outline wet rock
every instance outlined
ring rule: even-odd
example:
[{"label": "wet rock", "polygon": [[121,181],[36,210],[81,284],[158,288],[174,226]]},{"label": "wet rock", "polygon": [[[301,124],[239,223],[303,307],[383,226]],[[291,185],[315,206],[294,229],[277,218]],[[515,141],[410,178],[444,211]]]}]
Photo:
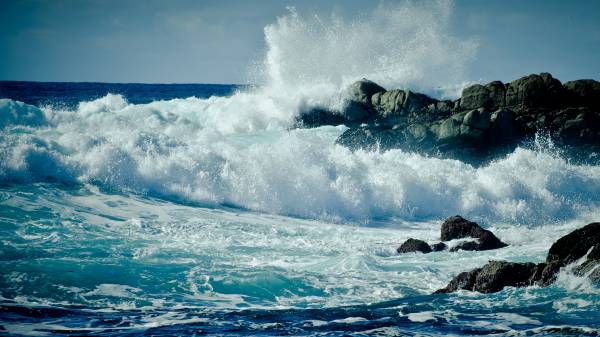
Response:
[{"label": "wet rock", "polygon": [[442,251],[446,249],[447,249],[447,245],[445,243],[441,242],[431,245],[432,251],[438,252],[436,251]]},{"label": "wet rock", "polygon": [[487,110],[495,110],[505,106],[505,87],[503,83],[499,81],[495,81],[485,85],[476,84],[466,88],[462,92],[460,105],[461,109],[466,110],[483,108]]},{"label": "wet rock", "polygon": [[451,280],[447,287],[436,291],[436,293],[446,293],[458,290],[466,290],[475,291],[483,293],[491,293],[500,291],[505,287],[514,287],[528,285],[533,274],[535,273],[537,266],[532,263],[517,263],[502,261],[490,261],[484,267],[473,270],[469,272],[459,274],[458,276]]},{"label": "wet rock", "polygon": [[[600,246],[600,223],[591,223],[582,228],[578,229],[559,239],[550,247],[546,261],[548,263],[557,262],[561,262],[565,264],[575,261],[587,254],[590,249],[596,246]],[[596,256],[595,254],[600,255],[600,252],[593,254],[592,257]]]},{"label": "wet rock", "polygon": [[306,128],[313,128],[318,127],[324,125],[337,125],[348,124],[348,119],[340,114],[334,113],[325,109],[319,108],[314,108],[307,111],[301,113],[296,120],[296,126]]},{"label": "wet rock", "polygon": [[[447,293],[462,289],[487,293],[499,291],[508,286],[515,287],[533,285],[546,286],[554,282],[561,268],[571,263],[578,262],[572,269],[575,275],[587,277],[594,282],[600,283],[600,223],[591,223],[584,227],[576,230],[556,241],[550,248],[546,262],[537,264],[529,263],[520,263],[501,261],[491,261],[483,267],[459,274],[444,288],[435,293]],[[462,225],[454,227],[454,231],[449,233],[452,237],[462,235],[475,226],[466,224],[459,219],[453,219],[454,223],[459,221]]]},{"label": "wet rock", "polygon": [[374,111],[371,101],[373,95],[380,92],[385,92],[385,89],[372,81],[363,78],[362,80],[354,82],[348,89],[348,97],[342,110],[341,115],[346,119],[349,124],[359,124],[373,117]]},{"label": "wet rock", "polygon": [[475,284],[477,276],[480,272],[482,268],[478,268],[467,272],[462,272],[452,279],[446,287],[438,290],[433,293],[449,293],[454,292],[458,290],[472,290]]},{"label": "wet rock", "polygon": [[467,238],[474,238],[479,240],[476,242],[470,242],[462,244],[459,249],[472,250],[486,250],[502,248],[508,246],[500,240],[490,231],[484,229],[476,223],[465,219],[458,215],[449,218],[442,224],[441,231],[441,240],[444,241]]},{"label": "wet rock", "polygon": [[398,253],[408,253],[415,252],[430,253],[432,250],[430,246],[425,242],[421,240],[410,238],[404,242],[397,250]]},{"label": "wet rock", "polygon": [[362,79],[351,84],[348,90],[350,100],[367,105],[371,105],[371,97],[375,94],[386,91],[384,88],[375,83],[371,81],[366,79]]},{"label": "wet rock", "polygon": [[590,79],[583,79],[581,80],[572,81],[564,83],[564,87],[571,97],[571,101],[570,103],[574,106],[584,106],[596,108],[600,107],[600,82]]},{"label": "wet rock", "polygon": [[309,108],[299,116],[296,125],[300,127],[309,127],[344,124],[350,127],[337,139],[337,143],[352,149],[372,149],[387,150],[396,148],[444,158],[458,159],[474,165],[480,165],[513,151],[520,143],[530,140],[540,130],[552,135],[554,143],[580,158],[589,157],[600,150],[600,82],[592,80],[577,80],[563,84],[548,73],[527,75],[507,84],[497,81],[483,85],[475,84],[464,89],[461,98],[455,101],[437,100],[423,94],[401,89],[387,90],[373,82],[365,79],[355,82],[348,88],[347,99],[341,111],[330,111],[320,108]]},{"label": "wet rock", "polygon": [[538,75],[536,74],[525,76],[509,83],[506,92],[506,106],[514,109],[518,111],[525,110],[532,108],[539,109],[554,108],[559,106],[564,102],[565,92],[561,82],[554,78],[548,73],[542,73]]}]

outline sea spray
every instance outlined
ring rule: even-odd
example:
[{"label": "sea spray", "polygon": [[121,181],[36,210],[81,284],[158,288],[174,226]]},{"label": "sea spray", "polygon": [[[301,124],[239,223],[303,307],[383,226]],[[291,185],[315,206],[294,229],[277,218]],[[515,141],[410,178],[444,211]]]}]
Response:
[{"label": "sea spray", "polygon": [[[145,194],[209,206],[230,205],[270,213],[342,221],[362,221],[378,217],[397,217],[407,219],[443,218],[449,214],[476,216],[489,221],[500,220],[516,223],[540,224],[568,219],[584,211],[593,212],[600,204],[600,170],[598,166],[570,163],[550,147],[521,148],[482,167],[474,167],[459,161],[434,158],[399,150],[379,151],[353,151],[335,144],[335,139],[345,130],[343,126],[291,130],[281,127],[258,127],[237,132],[231,129],[219,129],[220,118],[228,118],[227,98],[221,97],[204,100],[192,98],[133,105],[127,104],[121,96],[110,95],[95,101],[81,103],[78,109],[71,111],[44,109],[34,115],[47,116],[40,127],[38,118],[30,125],[10,124],[0,133],[1,147],[0,178],[4,182],[33,181],[90,182],[113,190]],[[24,105],[24,114],[38,108]],[[0,104],[15,105],[11,100]]]}]

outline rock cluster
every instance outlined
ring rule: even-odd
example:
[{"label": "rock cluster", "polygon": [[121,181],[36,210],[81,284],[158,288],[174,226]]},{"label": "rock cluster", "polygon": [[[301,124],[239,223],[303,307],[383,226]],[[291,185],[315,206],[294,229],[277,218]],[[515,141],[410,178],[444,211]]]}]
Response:
[{"label": "rock cluster", "polygon": [[[502,248],[508,246],[497,238],[491,231],[484,229],[476,223],[465,219],[458,215],[449,218],[445,220],[441,227],[441,241],[448,241],[460,239],[475,239],[464,241],[450,248],[451,252],[462,250],[481,251]],[[398,253],[420,252],[427,253],[444,250],[449,246],[443,242],[437,243],[431,246],[424,241],[411,238],[403,243],[397,250]]]},{"label": "rock cluster", "polygon": [[363,79],[351,85],[348,91],[348,101],[343,111],[337,113],[321,109],[312,109],[300,115],[298,124],[308,127],[331,124],[347,124],[350,128],[340,136],[337,142],[352,149],[377,147],[381,149],[400,148],[428,153],[440,153],[454,158],[467,160],[484,158],[512,148],[521,141],[541,130],[551,132],[557,141],[568,146],[582,146],[596,150],[600,148],[600,82],[593,80],[578,80],[563,84],[547,73],[526,76],[506,84],[496,80],[485,85],[478,84],[465,88],[457,101],[437,100],[420,93],[399,89],[387,90],[371,81]]},{"label": "rock cluster", "polygon": [[508,286],[514,287],[531,285],[546,286],[554,282],[557,274],[561,268],[582,259],[572,270],[577,276],[586,276],[596,283],[600,283],[600,223],[591,223],[584,227],[576,230],[561,238],[552,245],[549,251],[545,262],[537,264],[531,263],[521,263],[502,261],[490,261],[484,266],[458,275],[444,288],[435,293],[448,293],[463,289],[485,293],[497,292]]}]

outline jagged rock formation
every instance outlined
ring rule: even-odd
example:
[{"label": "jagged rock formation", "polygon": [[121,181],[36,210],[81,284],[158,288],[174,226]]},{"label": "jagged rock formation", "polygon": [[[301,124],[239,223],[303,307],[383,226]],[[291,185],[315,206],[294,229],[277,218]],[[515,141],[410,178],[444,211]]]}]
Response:
[{"label": "jagged rock formation", "polygon": [[554,282],[557,274],[561,268],[584,258],[586,259],[571,270],[577,275],[589,277],[593,282],[600,283],[600,223],[591,223],[584,227],[576,230],[561,238],[552,245],[548,253],[546,261],[538,264],[530,263],[519,263],[503,261],[491,261],[484,266],[458,275],[444,288],[435,293],[448,293],[462,289],[486,293],[497,292],[508,286],[524,286],[533,285],[546,286]]},{"label": "jagged rock formation", "polygon": [[433,99],[423,94],[397,89],[388,91],[371,81],[361,80],[350,86],[346,108],[340,113],[319,109],[313,109],[300,115],[298,124],[308,127],[330,124],[347,124],[350,128],[340,136],[337,142],[352,149],[377,147],[381,149],[400,148],[467,160],[477,160],[491,156],[503,150],[510,150],[521,141],[541,130],[551,132],[558,142],[567,146],[584,146],[588,150],[597,151],[600,147],[600,82],[593,80],[578,80],[563,84],[547,73],[526,76],[506,84],[496,80],[485,85],[476,84],[464,89],[461,98],[455,101]]}]

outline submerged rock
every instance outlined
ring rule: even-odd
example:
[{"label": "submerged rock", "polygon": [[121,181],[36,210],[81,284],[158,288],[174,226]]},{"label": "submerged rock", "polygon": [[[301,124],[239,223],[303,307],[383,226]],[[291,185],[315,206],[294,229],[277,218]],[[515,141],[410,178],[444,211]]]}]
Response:
[{"label": "submerged rock", "polygon": [[546,262],[538,264],[528,263],[519,263],[503,261],[491,261],[481,268],[461,273],[451,280],[445,288],[436,291],[436,293],[448,293],[463,289],[487,293],[499,291],[508,286],[515,287],[533,285],[545,286],[553,283],[560,269],[569,264],[585,258],[583,262],[572,269],[577,276],[587,276],[594,282],[600,283],[600,223],[591,223],[584,227],[576,230],[561,238],[552,245],[547,256]]},{"label": "submerged rock", "polygon": [[424,241],[411,238],[410,238],[404,242],[397,250],[398,253],[408,253],[415,252],[430,253],[432,250],[430,246]]}]

